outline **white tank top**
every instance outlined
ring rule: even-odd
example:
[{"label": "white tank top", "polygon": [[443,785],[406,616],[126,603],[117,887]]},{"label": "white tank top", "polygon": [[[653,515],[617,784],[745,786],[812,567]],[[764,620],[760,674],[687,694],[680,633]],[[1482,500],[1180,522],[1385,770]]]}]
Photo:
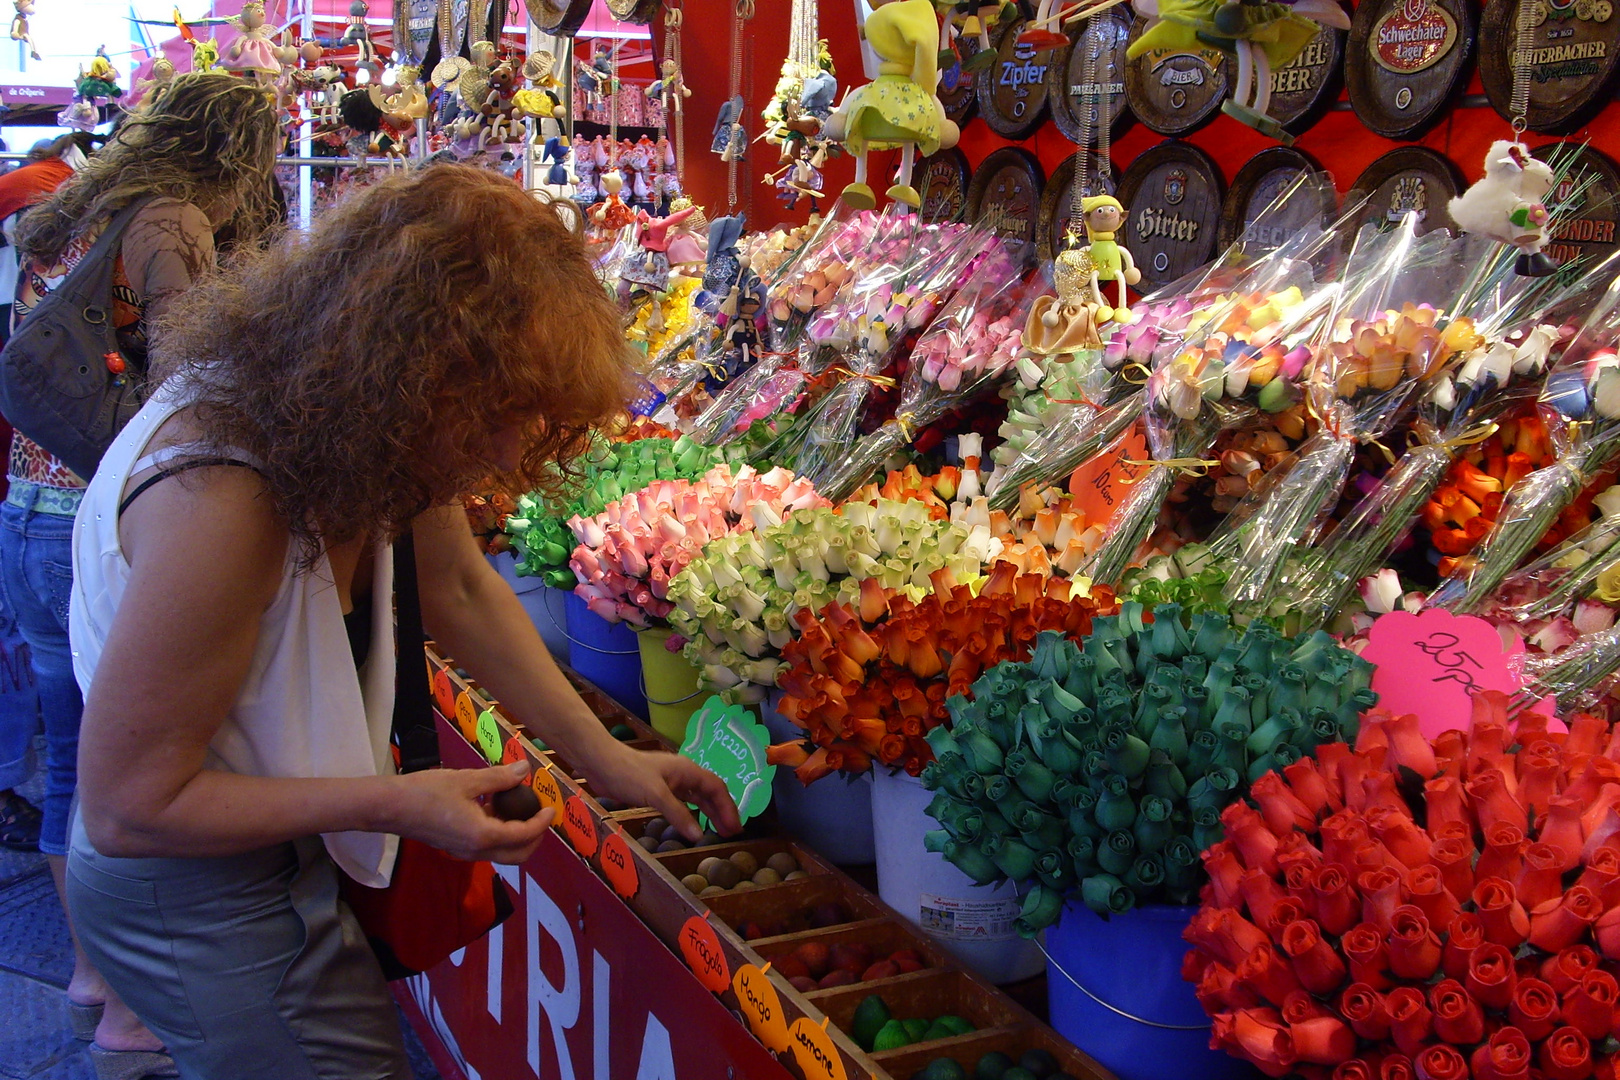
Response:
[{"label": "white tank top", "polygon": [[[390,743],[395,684],[392,545],[381,545],[374,563],[372,642],[366,664],[357,674],[330,565],[324,555],[311,571],[298,572],[296,549],[290,546],[280,589],[262,618],[257,649],[238,698],[210,744],[206,767],[246,775],[295,778],[372,776],[394,772]],[[74,532],[70,632],[75,675],[87,693],[130,574],[118,536],[118,510],[128,477],[159,463],[165,452],[143,459],[147,444],[163,422],[189,403],[171,382],[159,388],[108,449],[82,501]],[[399,841],[395,835],[349,832],[324,835],[325,846],[342,869],[360,884],[379,888],[389,881]],[[83,829],[74,827],[73,845],[89,847]]]}]

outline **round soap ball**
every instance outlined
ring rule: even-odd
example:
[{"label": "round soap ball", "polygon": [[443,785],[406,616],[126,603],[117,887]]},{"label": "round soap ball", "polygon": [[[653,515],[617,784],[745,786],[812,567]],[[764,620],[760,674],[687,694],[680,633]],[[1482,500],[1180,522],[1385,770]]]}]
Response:
[{"label": "round soap ball", "polygon": [[727,890],[717,885],[709,885],[699,893],[699,897],[706,897],[714,895],[724,894]]},{"label": "round soap ball", "polygon": [[637,839],[637,844],[649,853],[656,852],[660,846],[660,841],[653,837],[647,836],[642,836]]},{"label": "round soap ball", "polygon": [[789,875],[799,870],[798,862],[789,852],[779,852],[770,856],[766,861],[766,865],[785,878]]},{"label": "round soap ball", "polygon": [[701,871],[711,884],[719,886],[725,889],[731,889],[744,879],[741,870],[735,865],[726,860],[714,859],[704,861],[708,868]]},{"label": "round soap ball", "polygon": [[685,850],[685,845],[677,840],[664,840],[656,845],[656,852],[661,853]]},{"label": "round soap ball", "polygon": [[806,871],[800,870],[794,870],[784,876],[783,881],[792,881],[806,879],[810,876]]},{"label": "round soap ball", "polygon": [[692,873],[682,878],[682,884],[692,893],[701,895],[709,886],[708,880],[700,874]]},{"label": "round soap ball", "polygon": [[732,853],[729,857],[729,861],[739,869],[745,877],[751,877],[759,868],[758,858],[751,852],[743,850]]},{"label": "round soap ball", "polygon": [[778,884],[783,880],[782,876],[775,870],[767,866],[759,869],[752,877],[753,883],[758,886],[766,886]]}]

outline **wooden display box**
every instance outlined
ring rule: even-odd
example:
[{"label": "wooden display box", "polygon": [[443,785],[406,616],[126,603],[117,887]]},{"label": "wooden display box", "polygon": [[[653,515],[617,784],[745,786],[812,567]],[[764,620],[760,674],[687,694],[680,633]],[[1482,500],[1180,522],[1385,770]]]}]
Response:
[{"label": "wooden display box", "polygon": [[[745,836],[681,850],[651,854],[634,841],[658,814],[647,807],[606,809],[592,794],[580,771],[555,750],[537,748],[472,681],[455,674],[453,662],[437,656],[429,647],[430,670],[445,670],[457,694],[467,691],[478,711],[493,707],[504,747],[515,736],[534,767],[549,770],[566,802],[577,795],[589,811],[585,849],[575,848],[605,878],[600,860],[603,840],[615,833],[626,838],[638,887],[624,901],[649,929],[678,955],[683,927],[696,915],[713,927],[730,972],[747,963],[761,968],[807,942],[868,944],[878,959],[900,949],[915,949],[927,966],[921,971],[802,994],[774,969],[768,971],[789,1025],[803,1016],[819,1026],[825,1018],[849,1080],[906,1080],[937,1057],[952,1057],[970,1071],[981,1056],[996,1049],[1015,1057],[1036,1046],[1047,1050],[1078,1080],[1114,1080],[1111,1074],[1038,1021],[1009,997],[965,970],[948,954],[848,876],[794,839],[772,835],[769,821],[751,822]],[[897,1019],[957,1014],[977,1026],[971,1033],[874,1054],[861,1050],[844,1031],[861,1000],[879,993]],[[810,877],[699,898],[680,882],[707,857],[725,857],[746,849],[763,863],[772,853],[788,851]],[[569,679],[606,728],[626,725],[636,734],[630,745],[651,749],[673,749],[670,743],[587,681],[568,671]],[[814,910],[837,904],[843,917],[825,925],[811,925]],[[728,1008],[738,1008],[733,990],[719,995]],[[788,1054],[781,1056],[789,1071],[799,1073]]]}]

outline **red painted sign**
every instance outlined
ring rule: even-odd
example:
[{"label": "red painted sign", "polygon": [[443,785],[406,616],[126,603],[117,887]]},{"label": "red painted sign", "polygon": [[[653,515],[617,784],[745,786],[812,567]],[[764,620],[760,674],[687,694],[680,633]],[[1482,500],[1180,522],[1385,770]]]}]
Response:
[{"label": "red painted sign", "polygon": [[694,975],[711,992],[720,993],[730,986],[731,978],[727,961],[717,934],[704,916],[693,915],[683,926],[680,936],[680,949]]},{"label": "red painted sign", "polygon": [[[790,1080],[790,1075],[717,998],[703,990],[677,954],[660,941],[559,837],[552,833],[523,867],[499,867],[516,895],[516,913],[492,933],[425,974],[394,985],[397,996],[446,1080],[683,1080],[732,1076],[754,1080]],[[483,767],[480,757],[441,721],[441,745],[446,766]]]},{"label": "red painted sign", "polygon": [[562,814],[564,832],[575,850],[582,856],[588,858],[595,854],[598,846],[598,840],[594,820],[582,797],[575,795],[565,801]]},{"label": "red painted sign", "polygon": [[603,840],[599,862],[603,873],[609,884],[618,895],[626,899],[633,899],[639,889],[639,870],[623,832],[616,829]]}]

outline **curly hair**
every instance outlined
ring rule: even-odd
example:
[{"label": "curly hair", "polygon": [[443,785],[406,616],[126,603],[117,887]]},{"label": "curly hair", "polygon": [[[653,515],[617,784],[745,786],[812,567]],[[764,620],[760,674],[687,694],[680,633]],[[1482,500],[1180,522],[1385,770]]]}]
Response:
[{"label": "curly hair", "polygon": [[282,139],[274,96],[250,81],[219,73],[193,73],[179,76],[123,121],[116,131],[83,168],[19,221],[16,245],[23,256],[52,264],[75,240],[134,200],[151,195],[170,196],[211,213],[226,210],[240,240],[256,236],[273,217],[268,206],[269,182]]},{"label": "curly hair", "polygon": [[508,490],[554,490],[569,479],[567,464],[588,448],[595,430],[621,416],[628,396],[630,356],[619,312],[594,274],[581,237],[550,207],[489,170],[442,163],[372,185],[328,210],[307,238],[288,233],[266,248],[247,251],[178,300],[157,329],[155,371],[185,380],[206,445],[244,450],[260,459],[271,495],[310,564],[323,547],[367,534],[398,535],[418,514],[449,502],[492,473],[496,431],[518,425],[524,435],[520,467],[499,479]]}]

